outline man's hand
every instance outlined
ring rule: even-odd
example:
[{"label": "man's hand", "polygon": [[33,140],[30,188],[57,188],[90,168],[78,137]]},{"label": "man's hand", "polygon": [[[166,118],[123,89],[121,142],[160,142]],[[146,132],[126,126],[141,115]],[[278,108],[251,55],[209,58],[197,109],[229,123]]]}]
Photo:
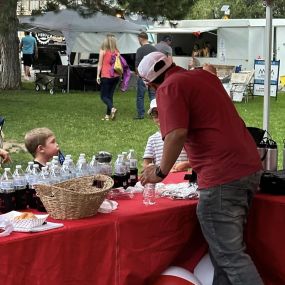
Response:
[{"label": "man's hand", "polygon": [[148,183],[157,183],[162,181],[163,179],[157,176],[156,173],[157,166],[152,164],[148,166],[142,171],[142,174],[140,178],[140,181],[143,186]]}]

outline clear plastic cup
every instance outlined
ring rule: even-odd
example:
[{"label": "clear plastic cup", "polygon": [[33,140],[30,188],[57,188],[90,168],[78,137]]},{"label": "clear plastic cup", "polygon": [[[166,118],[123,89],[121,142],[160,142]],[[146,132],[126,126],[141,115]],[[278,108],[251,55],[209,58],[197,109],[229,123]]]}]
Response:
[{"label": "clear plastic cup", "polygon": [[155,184],[154,184],[149,183],[144,186],[143,195],[143,203],[146,205],[153,205],[157,202],[155,200],[156,196],[155,189]]}]

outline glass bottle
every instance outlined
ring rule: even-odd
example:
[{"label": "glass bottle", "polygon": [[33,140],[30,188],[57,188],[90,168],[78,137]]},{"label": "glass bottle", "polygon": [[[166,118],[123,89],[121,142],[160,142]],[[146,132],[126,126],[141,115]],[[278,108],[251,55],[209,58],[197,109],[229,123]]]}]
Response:
[{"label": "glass bottle", "polygon": [[128,159],[130,163],[130,181],[129,185],[131,186],[135,186],[138,181],[138,176],[137,159],[135,153],[136,152],[132,149],[131,148],[128,155]]},{"label": "glass bottle", "polygon": [[127,173],[126,166],[124,162],[124,156],[121,154],[119,154],[116,161],[115,160],[114,169],[114,173],[113,177],[114,181],[114,188],[121,187],[127,188]]},{"label": "glass bottle", "polygon": [[128,187],[130,184],[130,162],[128,158],[128,153],[126,152],[122,152],[123,157],[123,161],[126,167],[127,184]]}]

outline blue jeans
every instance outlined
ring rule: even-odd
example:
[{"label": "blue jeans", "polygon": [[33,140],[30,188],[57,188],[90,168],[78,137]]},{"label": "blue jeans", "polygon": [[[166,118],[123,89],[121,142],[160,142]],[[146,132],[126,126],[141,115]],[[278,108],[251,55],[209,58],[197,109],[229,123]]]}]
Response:
[{"label": "blue jeans", "polygon": [[249,255],[245,253],[245,244],[243,238],[243,232],[247,217],[248,210],[250,206],[253,196],[258,186],[260,178],[260,171],[252,175],[247,176],[233,182],[201,190],[197,210],[197,214],[203,234],[208,243],[211,258],[214,268],[214,276],[213,285],[262,285],[263,283],[256,269],[254,264]]},{"label": "blue jeans", "polygon": [[155,90],[153,89],[151,89],[146,86],[141,78],[138,78],[137,81],[137,99],[136,103],[137,109],[137,113],[139,117],[144,117],[145,110],[144,107],[144,95],[147,89],[148,91],[149,99],[150,101],[154,99],[155,99]]},{"label": "blue jeans", "polygon": [[109,115],[111,114],[111,110],[113,107],[113,97],[115,90],[116,87],[119,81],[120,77],[114,77],[112,78],[101,78],[101,84],[100,89],[101,95],[101,99],[107,106],[106,114]]}]

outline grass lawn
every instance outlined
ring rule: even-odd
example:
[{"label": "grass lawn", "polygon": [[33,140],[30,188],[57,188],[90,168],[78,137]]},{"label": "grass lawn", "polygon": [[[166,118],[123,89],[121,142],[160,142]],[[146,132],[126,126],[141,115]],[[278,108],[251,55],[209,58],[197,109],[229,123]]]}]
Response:
[{"label": "grass lawn", "polygon": [[[80,153],[85,153],[88,160],[94,154],[101,150],[110,151],[115,158],[118,153],[134,148],[141,164],[144,149],[148,136],[156,131],[156,127],[150,118],[142,120],[132,120],[135,115],[135,90],[122,93],[117,91],[114,98],[114,104],[118,110],[117,119],[113,121],[101,121],[105,113],[105,106],[101,101],[98,92],[72,92],[68,94],[57,93],[50,95],[46,92],[35,92],[33,83],[26,83],[21,91],[0,91],[0,115],[6,118],[4,127],[5,141],[16,144],[23,143],[24,136],[27,131],[36,127],[47,127],[54,131],[61,149],[66,154],[71,154],[76,162]],[[279,168],[282,168],[282,161],[283,139],[285,139],[285,93],[279,93],[277,100],[271,98],[270,132],[273,139],[277,141],[279,150]],[[236,108],[248,126],[262,127],[263,97],[255,97],[254,100],[250,98],[248,103],[236,103]],[[13,162],[10,166],[14,169],[16,164],[21,164],[25,167],[31,156],[24,151],[17,148],[15,153],[10,149]],[[147,111],[150,102],[146,98],[145,103]]]}]

